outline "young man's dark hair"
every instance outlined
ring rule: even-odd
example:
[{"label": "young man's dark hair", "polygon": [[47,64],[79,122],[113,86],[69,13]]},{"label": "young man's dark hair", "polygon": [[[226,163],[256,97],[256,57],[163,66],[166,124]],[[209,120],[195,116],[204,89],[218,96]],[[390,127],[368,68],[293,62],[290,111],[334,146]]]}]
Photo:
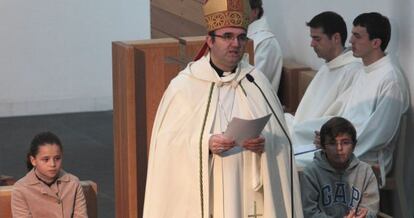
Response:
[{"label": "young man's dark hair", "polygon": [[326,11],[319,14],[314,17],[310,21],[306,23],[307,26],[313,28],[322,28],[324,33],[330,38],[331,38],[333,34],[338,33],[340,33],[342,46],[344,46],[347,38],[347,29],[346,24],[342,17],[338,14],[334,12],[330,11]]},{"label": "young man's dark hair", "polygon": [[326,147],[324,146],[330,142],[326,140],[328,139],[334,139],[339,135],[344,134],[348,134],[351,138],[353,142],[354,147],[355,146],[357,142],[356,136],[356,132],[355,128],[351,122],[344,118],[340,117],[334,117],[329,120],[321,127],[320,134],[320,140],[322,148]]},{"label": "young man's dark hair", "polygon": [[371,40],[377,38],[381,39],[381,50],[384,52],[389,42],[391,34],[391,26],[388,18],[376,12],[371,12],[369,13],[365,13],[361,14],[354,19],[353,24],[354,26],[358,26],[365,27],[369,35],[369,39]]},{"label": "young man's dark hair", "polygon": [[260,19],[263,15],[264,11],[262,5],[262,0],[249,0],[250,6],[252,10],[255,9],[259,9],[259,13],[258,14],[257,19]]}]

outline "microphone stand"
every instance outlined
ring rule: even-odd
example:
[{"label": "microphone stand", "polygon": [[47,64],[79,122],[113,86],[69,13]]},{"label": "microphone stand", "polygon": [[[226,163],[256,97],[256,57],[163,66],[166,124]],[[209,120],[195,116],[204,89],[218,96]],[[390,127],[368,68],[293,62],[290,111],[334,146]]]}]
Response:
[{"label": "microphone stand", "polygon": [[288,140],[290,149],[289,156],[290,154],[290,176],[291,196],[291,203],[292,207],[291,208],[291,212],[292,218],[294,218],[294,206],[293,187],[293,148],[291,140],[287,132],[284,128],[280,120],[276,114],[266,96],[262,90],[254,80],[254,77],[249,74],[246,74],[246,77],[248,81],[253,83],[259,90],[263,96],[267,104],[270,108],[277,121],[283,132]]}]

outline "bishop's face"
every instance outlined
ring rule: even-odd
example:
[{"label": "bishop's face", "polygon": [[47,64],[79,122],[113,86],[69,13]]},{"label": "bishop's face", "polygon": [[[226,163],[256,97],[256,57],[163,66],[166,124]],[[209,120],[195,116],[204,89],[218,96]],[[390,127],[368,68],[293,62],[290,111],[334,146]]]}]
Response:
[{"label": "bishop's face", "polygon": [[210,49],[210,55],[213,63],[218,67],[223,70],[228,72],[234,69],[240,61],[244,53],[245,49],[245,45],[247,41],[246,30],[242,28],[229,27],[225,27],[217,30],[214,32],[214,36],[208,35],[207,38],[207,43]]}]

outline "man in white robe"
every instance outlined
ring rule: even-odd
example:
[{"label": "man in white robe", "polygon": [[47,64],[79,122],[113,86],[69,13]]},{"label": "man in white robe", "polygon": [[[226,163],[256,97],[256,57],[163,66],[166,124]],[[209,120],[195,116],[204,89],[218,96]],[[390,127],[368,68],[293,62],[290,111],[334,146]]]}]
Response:
[{"label": "man in white robe", "polygon": [[[345,105],[338,115],[351,121],[356,128],[358,137],[358,145],[354,152],[357,157],[366,162],[375,164],[379,164],[381,176],[380,185],[384,185],[386,173],[391,169],[396,137],[399,129],[401,117],[405,114],[409,105],[409,95],[405,80],[402,73],[391,61],[388,55],[384,53],[389,41],[391,33],[391,27],[388,19],[380,14],[372,12],[359,15],[353,22],[354,26],[352,32],[352,36],[350,40],[354,56],[362,58],[364,68],[360,70],[349,91],[349,97]],[[308,121],[301,129],[295,129],[297,142],[303,144],[312,143],[313,137],[312,131],[317,130],[330,117],[323,117],[321,118]],[[313,155],[309,152],[308,154],[295,156],[298,163],[305,164],[312,160]]]},{"label": "man in white robe", "polygon": [[[270,84],[263,74],[245,61],[241,60],[247,40],[246,29],[248,21],[239,22],[229,19],[230,25],[225,22],[208,23],[209,34],[205,40],[211,51],[199,60],[192,62],[172,80],[165,93],[158,109],[151,138],[144,208],[144,218],[163,217],[191,218],[200,217],[228,218],[260,216],[268,218],[279,217],[279,218],[292,217],[291,196],[294,196],[294,217],[303,217],[300,196],[300,192],[296,170],[292,158],[281,106]],[[235,117],[246,119],[258,118],[272,113],[273,110],[277,118],[273,115],[260,135],[238,144],[231,138],[226,137],[223,133],[231,119]],[[208,22],[209,8],[217,8],[210,5],[224,0],[209,0],[203,8]],[[291,190],[291,180],[294,185],[293,194]],[[245,1],[235,1],[243,5]],[[267,98],[272,108],[266,103]],[[292,175],[290,169],[294,169]]]},{"label": "man in white robe", "polygon": [[334,12],[327,11],[319,14],[312,18],[307,24],[310,29],[310,35],[312,39],[311,44],[317,56],[325,60],[325,64],[321,67],[309,85],[293,117],[289,112],[285,114],[289,129],[293,129],[304,121],[329,115],[335,116],[343,106],[344,97],[343,95],[350,86],[358,70],[362,68],[361,60],[354,57],[351,50],[344,47],[347,37],[347,30],[346,23],[340,15]]},{"label": "man in white robe", "polygon": [[254,66],[259,70],[264,73],[269,80],[274,90],[278,91],[282,70],[283,60],[282,51],[278,42],[275,36],[272,32],[270,28],[264,15],[264,11],[262,5],[262,0],[250,0],[251,11],[250,22],[251,22],[248,27],[247,36],[253,41],[254,47]]}]

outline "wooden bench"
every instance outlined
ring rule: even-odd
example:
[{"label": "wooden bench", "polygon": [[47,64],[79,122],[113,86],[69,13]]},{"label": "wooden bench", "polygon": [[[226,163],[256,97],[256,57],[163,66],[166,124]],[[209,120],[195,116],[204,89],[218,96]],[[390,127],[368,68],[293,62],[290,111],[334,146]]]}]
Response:
[{"label": "wooden bench", "polygon": [[0,175],[0,186],[4,186],[13,185],[16,181],[13,177],[5,175]]},{"label": "wooden bench", "polygon": [[284,108],[284,111],[289,113],[294,114],[307,87],[313,78],[316,73],[315,71],[308,67],[291,60],[284,60],[279,90],[278,91],[278,95],[281,102]]},{"label": "wooden bench", "polygon": [[[81,183],[85,197],[87,205],[87,209],[88,217],[91,218],[97,218],[97,185],[95,182],[87,180],[88,181],[81,181]],[[11,194],[13,187],[12,185],[8,186],[0,186],[0,217],[3,218],[12,218],[11,209]]]}]

